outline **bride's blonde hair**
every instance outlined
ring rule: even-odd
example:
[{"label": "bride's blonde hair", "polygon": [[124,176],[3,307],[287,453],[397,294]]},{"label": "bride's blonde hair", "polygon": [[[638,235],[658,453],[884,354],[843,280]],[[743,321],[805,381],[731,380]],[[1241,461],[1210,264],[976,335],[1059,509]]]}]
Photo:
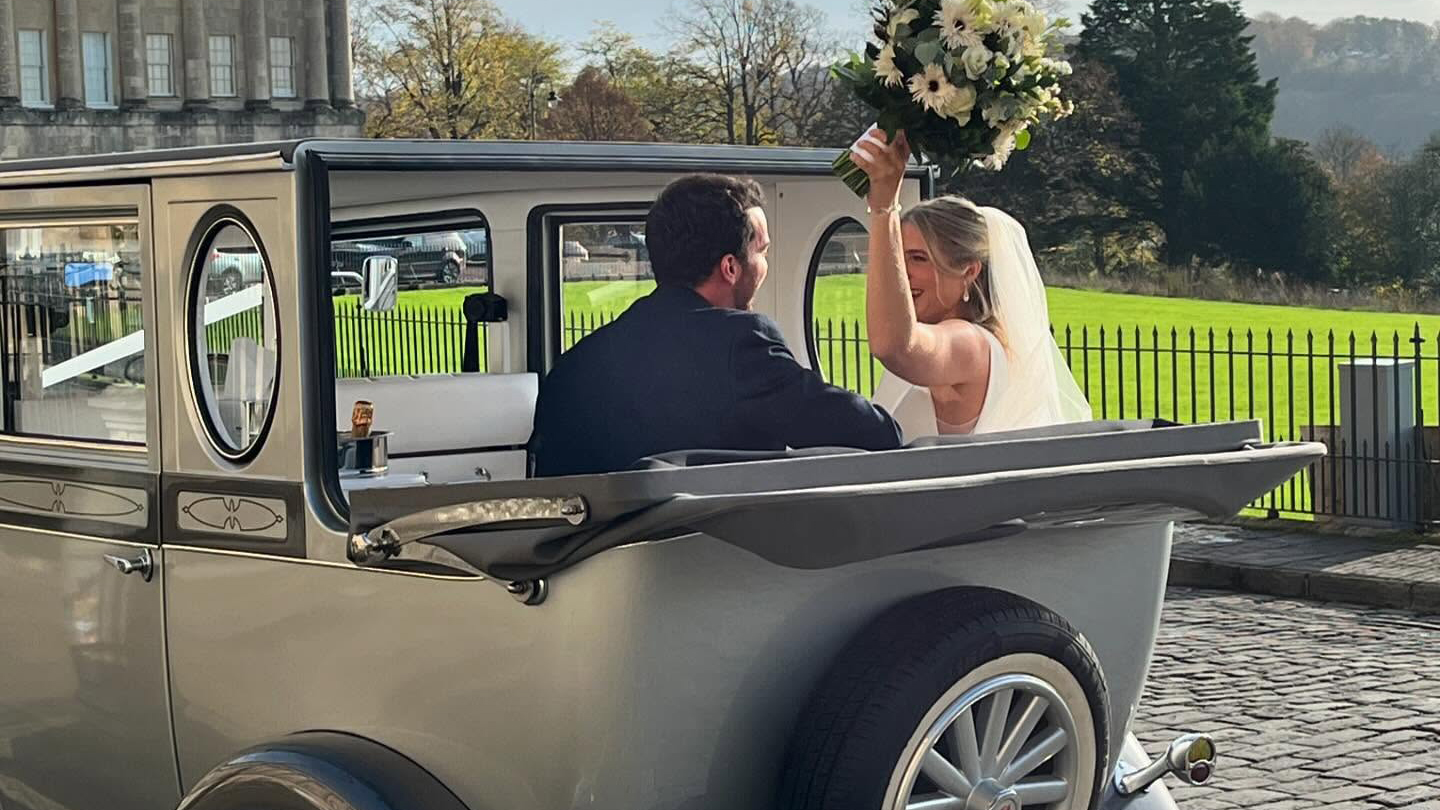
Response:
[{"label": "bride's blonde hair", "polygon": [[938,270],[948,276],[961,277],[969,264],[977,261],[981,270],[973,282],[968,319],[985,328],[1003,340],[995,314],[991,295],[988,228],[982,213],[972,201],[956,195],[947,195],[926,200],[904,212],[901,221],[915,225],[922,236]]}]

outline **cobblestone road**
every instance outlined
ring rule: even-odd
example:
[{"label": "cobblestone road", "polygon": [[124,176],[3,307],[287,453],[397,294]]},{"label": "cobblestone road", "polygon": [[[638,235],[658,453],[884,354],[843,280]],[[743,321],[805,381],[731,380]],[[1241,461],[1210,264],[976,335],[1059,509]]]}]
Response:
[{"label": "cobblestone road", "polygon": [[1170,593],[1137,731],[1149,751],[1158,752],[1167,740],[1184,731],[1206,731],[1215,735],[1221,758],[1215,784],[1203,788],[1171,787],[1182,810],[1300,810],[1307,807],[1328,810],[1440,810],[1440,616],[1177,589]]}]

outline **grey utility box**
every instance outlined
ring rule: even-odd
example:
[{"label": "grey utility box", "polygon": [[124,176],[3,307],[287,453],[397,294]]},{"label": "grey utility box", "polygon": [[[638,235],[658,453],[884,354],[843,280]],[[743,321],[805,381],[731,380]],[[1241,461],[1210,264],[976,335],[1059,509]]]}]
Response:
[{"label": "grey utility box", "polygon": [[1415,361],[1389,358],[1359,358],[1339,365],[1340,383],[1340,429],[1336,438],[1340,447],[1331,447],[1331,461],[1340,480],[1341,511],[1348,519],[1411,527],[1419,521],[1420,465],[1420,437],[1415,422]]}]

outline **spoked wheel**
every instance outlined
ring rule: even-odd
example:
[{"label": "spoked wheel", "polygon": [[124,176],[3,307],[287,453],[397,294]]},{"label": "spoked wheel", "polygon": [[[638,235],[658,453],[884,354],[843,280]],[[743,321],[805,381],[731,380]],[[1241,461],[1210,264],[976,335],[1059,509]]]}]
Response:
[{"label": "spoked wheel", "polygon": [[452,285],[458,283],[461,273],[461,269],[459,263],[452,259],[448,259],[443,263],[438,280],[441,284]]},{"label": "spoked wheel", "polygon": [[788,754],[780,802],[785,808],[839,810],[1086,810],[1100,791],[1108,746],[1108,697],[1097,659],[1087,641],[1059,615],[1018,596],[988,589],[958,588],[912,598],[881,615],[844,649],[803,712]]},{"label": "spoked wheel", "polygon": [[1017,810],[1035,808],[1050,810],[1084,810],[1093,791],[1093,767],[1097,755],[1091,710],[1078,681],[1054,660],[1029,653],[1004,657],[973,671],[941,696],[929,712],[896,767],[884,806],[888,810]]}]

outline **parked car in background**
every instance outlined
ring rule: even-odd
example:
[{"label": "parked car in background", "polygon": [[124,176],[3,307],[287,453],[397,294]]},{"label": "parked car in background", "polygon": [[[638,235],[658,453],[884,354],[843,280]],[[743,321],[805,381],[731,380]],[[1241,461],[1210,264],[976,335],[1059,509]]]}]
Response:
[{"label": "parked car in background", "polygon": [[397,259],[399,278],[402,283],[433,282],[448,286],[458,283],[467,265],[469,246],[458,232],[441,232],[399,236],[337,241],[332,244],[332,271],[359,274],[367,257],[378,255],[390,256]]},{"label": "parked car in background", "polygon": [[264,272],[263,260],[255,246],[217,247],[211,250],[208,265],[209,272],[206,281],[207,290],[213,295],[221,297],[239,292],[249,286],[262,283]]}]

